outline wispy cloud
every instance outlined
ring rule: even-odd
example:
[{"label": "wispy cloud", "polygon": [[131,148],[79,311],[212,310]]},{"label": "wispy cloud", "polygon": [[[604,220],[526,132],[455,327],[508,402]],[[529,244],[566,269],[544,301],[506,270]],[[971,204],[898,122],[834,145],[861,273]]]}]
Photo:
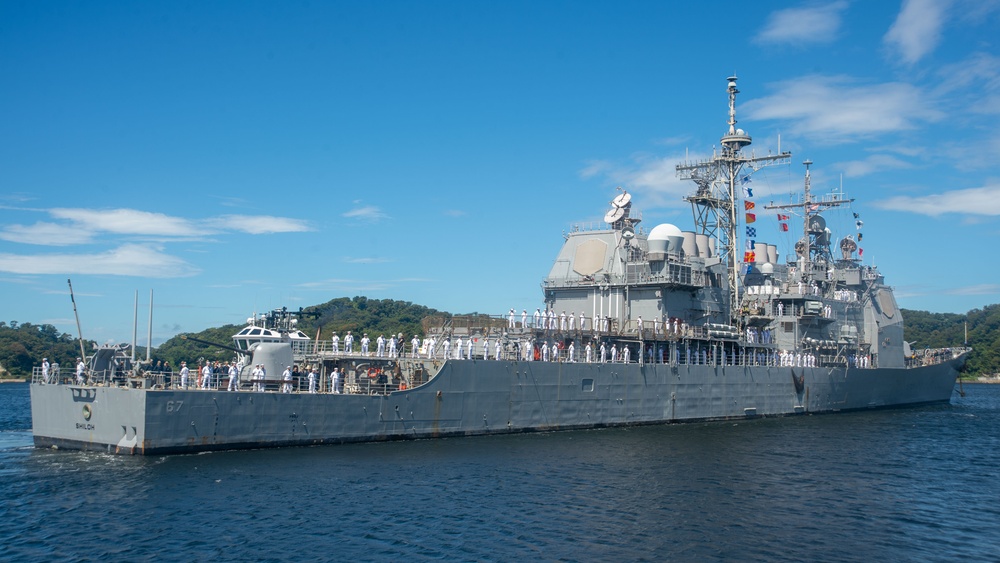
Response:
[{"label": "wispy cloud", "polygon": [[890,210],[911,212],[931,216],[937,216],[948,213],[995,216],[1000,215],[1000,184],[993,184],[988,186],[956,190],[941,193],[918,196],[897,196],[876,202],[874,206]]},{"label": "wispy cloud", "polygon": [[800,7],[783,9],[772,12],[762,28],[755,38],[756,42],[766,44],[785,44],[800,45],[829,43],[836,39],[841,25],[841,13],[849,6],[844,0],[820,4],[813,3]]},{"label": "wispy cloud", "polygon": [[38,222],[32,225],[11,224],[0,229],[0,240],[36,245],[59,246],[91,243],[97,235],[105,234],[141,237],[148,241],[151,237],[163,242],[198,239],[204,242],[207,235],[231,232],[242,232],[250,234],[270,234],[284,232],[299,232],[312,230],[308,222],[284,217],[244,215],[226,215],[201,219],[190,219],[126,208],[114,209],[57,208],[49,210],[27,210],[46,213],[60,222]]},{"label": "wispy cloud", "polygon": [[346,257],[342,260],[347,263],[358,264],[366,264],[383,263],[390,262],[390,260],[386,258],[376,257],[360,257],[354,258],[350,257]]},{"label": "wispy cloud", "polygon": [[363,206],[344,213],[341,215],[346,218],[352,218],[370,221],[378,221],[389,217],[376,206]]},{"label": "wispy cloud", "polygon": [[[619,185],[630,191],[634,191],[643,195],[643,205],[648,208],[677,207],[688,205],[680,198],[693,192],[696,186],[691,182],[679,179],[676,173],[676,165],[685,159],[681,156],[660,156],[645,154],[636,154],[626,161],[616,162],[605,160],[593,161],[579,171],[579,175],[585,179],[600,177],[610,184]],[[689,160],[698,160],[700,156],[688,156]]]},{"label": "wispy cloud", "polygon": [[466,212],[461,210],[455,209],[449,209],[444,211],[443,210],[443,214],[450,217],[461,217],[466,215]]},{"label": "wispy cloud", "polygon": [[874,172],[879,172],[896,169],[902,169],[911,168],[912,164],[894,156],[881,154],[875,154],[861,160],[851,161],[833,164],[829,168],[832,170],[840,170],[848,177],[859,177],[867,175]]},{"label": "wispy cloud", "polygon": [[197,274],[199,270],[178,257],[166,254],[159,248],[147,245],[127,244],[103,253],[87,254],[48,254],[34,255],[0,254],[0,271],[22,274],[88,274],[134,276],[162,278],[186,277]]},{"label": "wispy cloud", "polygon": [[213,222],[220,228],[227,230],[244,232],[251,234],[268,234],[294,232],[304,232],[312,230],[307,221],[282,217],[266,216],[234,215],[223,215]]},{"label": "wispy cloud", "polygon": [[811,75],[775,84],[776,94],[748,101],[743,107],[751,119],[760,120],[772,119],[790,123],[792,132],[825,142],[845,142],[878,134],[915,129],[920,122],[933,122],[942,118],[943,114],[932,106],[926,93],[912,85],[900,82],[873,84],[859,84],[849,77],[838,76]]},{"label": "wispy cloud", "polygon": [[92,238],[92,231],[68,225],[44,222],[39,222],[29,226],[15,224],[5,227],[0,233],[0,239],[12,242],[41,245],[56,246],[63,246],[88,243]]},{"label": "wispy cloud", "polygon": [[980,284],[970,286],[955,288],[945,292],[952,295],[989,295],[1000,294],[1000,284]]},{"label": "wispy cloud", "polygon": [[948,0],[905,0],[897,18],[883,38],[884,43],[893,57],[898,57],[905,65],[913,65],[937,47],[941,38],[941,30],[944,24],[950,3]]}]

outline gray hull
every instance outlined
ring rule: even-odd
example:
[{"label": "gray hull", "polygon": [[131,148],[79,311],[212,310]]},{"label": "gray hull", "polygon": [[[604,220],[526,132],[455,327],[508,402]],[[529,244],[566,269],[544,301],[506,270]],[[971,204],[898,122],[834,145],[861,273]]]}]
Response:
[{"label": "gray hull", "polygon": [[449,360],[435,377],[420,387],[384,395],[289,394],[190,390],[164,390],[31,384],[34,443],[38,447],[56,447],[143,455],[205,451],[558,430],[830,412],[949,402],[957,373],[966,357],[962,356],[944,363],[912,369],[851,369],[639,364],[599,364]]}]

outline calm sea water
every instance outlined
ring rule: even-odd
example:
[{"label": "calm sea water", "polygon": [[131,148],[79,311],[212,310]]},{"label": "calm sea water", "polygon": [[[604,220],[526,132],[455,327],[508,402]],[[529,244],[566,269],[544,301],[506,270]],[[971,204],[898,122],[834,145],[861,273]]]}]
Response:
[{"label": "calm sea water", "polygon": [[419,561],[423,560],[712,561],[718,560],[937,561],[1000,560],[1000,386],[968,385],[966,398],[955,396],[951,405],[838,415],[591,431],[137,458],[38,450],[32,448],[27,384],[3,384],[0,393],[0,560],[34,561],[355,560]]}]

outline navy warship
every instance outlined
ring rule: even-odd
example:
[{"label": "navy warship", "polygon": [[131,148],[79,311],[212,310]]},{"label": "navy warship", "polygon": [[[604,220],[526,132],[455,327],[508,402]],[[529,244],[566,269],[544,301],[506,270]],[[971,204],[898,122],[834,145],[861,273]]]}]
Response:
[{"label": "navy warship", "polygon": [[[34,444],[41,448],[61,448],[141,455],[562,430],[699,421],[740,420],[949,402],[967,348],[911,350],[903,338],[903,320],[890,287],[877,267],[864,264],[855,235],[835,238],[823,214],[852,205],[842,194],[813,196],[807,160],[800,200],[758,207],[747,187],[756,171],[791,161],[788,151],[758,156],[748,150],[752,137],[736,125],[736,77],[728,78],[729,120],[720,145],[709,159],[678,164],[677,175],[692,182],[693,227],[685,232],[671,223],[644,229],[630,193],[619,188],[600,223],[570,229],[542,288],[544,307],[499,315],[445,316],[424,319],[422,335],[391,335],[374,343],[358,333],[315,341],[296,327],[302,313],[283,309],[250,318],[231,345],[233,372],[200,381],[196,365],[185,382],[175,373],[159,373],[129,356],[129,345],[103,347],[89,357],[81,375],[54,376],[37,368],[30,385]],[[797,233],[787,255],[780,259],[775,245],[756,241],[756,212],[776,213],[782,231]],[[801,219],[801,235],[786,226]],[[297,377],[289,372],[292,365],[304,368]]]}]

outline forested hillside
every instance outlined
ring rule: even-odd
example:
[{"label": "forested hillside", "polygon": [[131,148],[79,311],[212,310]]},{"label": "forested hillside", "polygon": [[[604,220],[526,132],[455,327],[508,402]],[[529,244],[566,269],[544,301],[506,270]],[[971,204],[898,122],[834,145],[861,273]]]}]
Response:
[{"label": "forested hillside", "polygon": [[905,321],[904,338],[916,348],[937,348],[961,345],[964,341],[964,332],[967,321],[968,331],[968,344],[974,348],[965,367],[965,373],[972,376],[1000,374],[1000,304],[993,304],[980,309],[974,309],[965,314],[933,313],[922,311],[902,310]]},{"label": "forested hillside", "polygon": [[[363,297],[343,298],[305,308],[298,328],[314,339],[319,330],[321,339],[329,339],[334,330],[342,336],[350,329],[359,337],[366,331],[373,340],[380,334],[388,335],[402,332],[407,340],[414,334],[424,334],[421,322],[427,316],[447,317],[451,314],[407,302],[390,300],[376,300]],[[958,346],[963,344],[966,321],[968,325],[968,342],[974,349],[966,365],[966,374],[974,376],[1000,373],[1000,305],[991,305],[963,314],[903,310],[905,321],[905,338],[915,349]],[[79,353],[79,345],[71,334],[60,334],[53,325],[12,322],[0,322],[0,370],[0,374],[13,377],[28,377],[33,366],[39,365],[43,357],[63,366],[72,366]],[[154,361],[167,361],[176,368],[182,360],[193,362],[203,359],[226,360],[232,357],[232,352],[181,338],[179,334],[156,348],[151,355]],[[196,338],[228,346],[232,345],[231,336],[241,329],[241,325],[225,325],[189,335]],[[93,347],[93,341],[87,341],[84,346],[89,354]],[[145,358],[145,348],[137,350],[137,357]]]}]

